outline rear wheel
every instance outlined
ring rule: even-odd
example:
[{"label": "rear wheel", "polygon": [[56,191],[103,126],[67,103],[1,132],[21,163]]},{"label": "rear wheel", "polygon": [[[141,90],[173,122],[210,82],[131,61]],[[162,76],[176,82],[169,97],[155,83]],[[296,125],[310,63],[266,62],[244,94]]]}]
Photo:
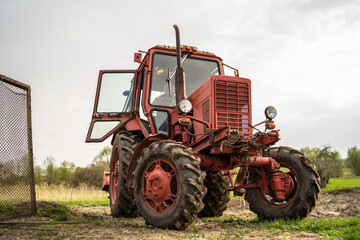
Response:
[{"label": "rear wheel", "polygon": [[138,161],[134,180],[134,192],[138,208],[147,223],[159,228],[184,229],[196,219],[198,213],[202,210],[203,206],[202,199],[206,192],[206,188],[202,185],[206,174],[200,168],[199,159],[195,158],[190,150],[182,144],[168,140],[153,143],[144,150],[141,157]]},{"label": "rear wheel", "polygon": [[230,200],[230,193],[226,190],[230,188],[230,180],[228,176],[223,176],[220,171],[215,173],[211,172],[208,172],[205,179],[204,183],[207,189],[207,192],[203,199],[204,207],[202,211],[197,215],[200,217],[217,217],[222,215],[227,208],[227,204]]},{"label": "rear wheel", "polygon": [[[315,205],[317,199],[320,191],[319,183],[320,181],[319,176],[311,162],[299,151],[286,147],[280,147],[278,148],[272,148],[268,151],[264,153],[264,156],[269,156],[273,158],[281,165],[280,172],[284,173],[291,183],[292,190],[287,193],[285,201],[277,200],[273,192],[266,194],[262,188],[250,188],[246,190],[245,198],[249,202],[250,210],[256,213],[259,219],[265,219],[270,220],[280,218],[297,219],[306,217]],[[250,182],[255,183],[262,177],[255,169],[250,169]],[[269,184],[269,179],[267,175],[267,181]]]},{"label": "rear wheel", "polygon": [[111,216],[116,217],[135,217],[137,214],[137,209],[132,190],[126,186],[127,172],[128,166],[134,150],[138,144],[141,140],[141,135],[129,132],[120,132],[115,136],[110,164],[110,180],[109,187]]}]

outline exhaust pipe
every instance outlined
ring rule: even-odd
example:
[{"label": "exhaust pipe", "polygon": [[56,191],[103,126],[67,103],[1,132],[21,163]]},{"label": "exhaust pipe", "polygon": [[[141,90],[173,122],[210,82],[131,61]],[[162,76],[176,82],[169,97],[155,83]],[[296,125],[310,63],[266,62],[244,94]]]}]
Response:
[{"label": "exhaust pipe", "polygon": [[182,67],[181,63],[181,59],[180,40],[180,35],[178,26],[176,24],[172,26],[174,27],[176,34],[176,41],[177,61],[177,66],[175,76],[176,100],[176,104],[178,107],[179,102],[187,98],[186,96],[185,79],[185,74]]}]

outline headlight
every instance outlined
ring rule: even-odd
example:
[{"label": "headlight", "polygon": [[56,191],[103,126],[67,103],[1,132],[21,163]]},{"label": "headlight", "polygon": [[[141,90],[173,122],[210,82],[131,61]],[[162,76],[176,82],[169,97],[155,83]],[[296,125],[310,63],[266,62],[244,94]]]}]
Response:
[{"label": "headlight", "polygon": [[271,106],[268,106],[265,110],[265,115],[267,118],[271,120],[271,119],[275,118],[277,114],[277,109],[276,111],[275,107]]},{"label": "headlight", "polygon": [[192,105],[190,101],[186,99],[182,100],[181,100],[178,105],[179,110],[183,113],[189,113],[192,109]]}]

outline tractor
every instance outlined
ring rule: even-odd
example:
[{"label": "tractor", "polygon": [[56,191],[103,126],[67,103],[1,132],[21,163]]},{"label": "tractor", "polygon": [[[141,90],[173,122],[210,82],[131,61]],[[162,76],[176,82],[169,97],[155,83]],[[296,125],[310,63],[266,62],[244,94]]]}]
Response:
[{"label": "tractor", "polygon": [[[104,190],[109,192],[111,215],[115,217],[135,217],[140,214],[147,224],[160,228],[183,230],[198,218],[221,216],[228,206],[231,191],[237,196],[244,196],[251,210],[256,213],[259,219],[269,220],[281,218],[290,219],[300,219],[306,217],[314,206],[319,195],[319,176],[313,164],[300,152],[288,147],[272,147],[279,139],[279,130],[275,130],[274,120],[278,111],[272,106],[265,108],[265,120],[256,124],[252,124],[251,80],[239,76],[238,70],[223,63],[221,58],[210,52],[200,50],[196,47],[180,43],[179,28],[174,24],[176,36],[176,47],[158,44],[147,51],[139,51],[134,54],[134,61],[140,64],[137,70],[100,70],[91,124],[85,142],[101,142],[111,136],[112,151],[109,173],[104,173]],[[224,67],[234,70],[234,76],[225,76]]]}]

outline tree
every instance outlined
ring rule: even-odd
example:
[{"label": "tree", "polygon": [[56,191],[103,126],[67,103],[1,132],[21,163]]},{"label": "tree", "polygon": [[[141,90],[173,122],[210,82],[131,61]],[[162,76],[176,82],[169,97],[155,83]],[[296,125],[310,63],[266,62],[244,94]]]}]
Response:
[{"label": "tree", "polygon": [[332,150],[330,146],[326,145],[321,148],[308,148],[310,147],[301,148],[300,151],[306,155],[313,163],[316,167],[316,169],[320,176],[320,188],[326,187],[326,186],[329,181],[330,177],[340,177],[343,166],[343,162],[340,155],[336,150]]},{"label": "tree", "polygon": [[52,156],[47,156],[44,162],[45,167],[46,165],[45,172],[45,179],[47,183],[47,184],[52,185],[50,184],[55,184],[58,182],[58,178],[55,163],[55,158]]},{"label": "tree", "polygon": [[80,184],[85,184],[88,186],[93,186],[99,188],[102,186],[104,168],[100,165],[96,165],[92,164],[84,168],[78,167],[75,170],[73,174],[72,185],[77,188]]},{"label": "tree", "polygon": [[95,165],[98,165],[109,166],[110,162],[111,155],[112,151],[112,147],[110,146],[105,146],[100,152],[100,153],[95,156],[92,163]]},{"label": "tree", "polygon": [[39,165],[36,165],[34,168],[34,178],[35,184],[39,185],[40,184],[43,182],[44,178],[44,172]]},{"label": "tree", "polygon": [[352,171],[356,176],[360,176],[360,149],[357,148],[357,146],[355,146],[351,148],[348,148],[346,163],[346,164]]},{"label": "tree", "polygon": [[71,183],[72,175],[74,171],[75,166],[74,163],[69,162],[65,160],[64,160],[56,170],[58,178],[58,180],[60,183],[70,185]]},{"label": "tree", "polygon": [[89,186],[92,186],[100,188],[102,186],[103,178],[104,171],[109,171],[109,167],[112,150],[112,146],[105,146],[94,158],[92,164],[84,168],[78,167],[77,167],[73,173],[72,184],[75,188],[76,187],[83,183]]}]

